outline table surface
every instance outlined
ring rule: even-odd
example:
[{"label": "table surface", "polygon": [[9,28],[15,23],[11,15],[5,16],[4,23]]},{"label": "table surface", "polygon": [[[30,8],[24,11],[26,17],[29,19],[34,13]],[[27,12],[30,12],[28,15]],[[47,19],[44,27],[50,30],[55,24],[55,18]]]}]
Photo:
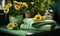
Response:
[{"label": "table surface", "polygon": [[[38,30],[40,31],[36,30],[9,30],[5,27],[7,26],[2,26],[1,28],[0,26],[0,30],[6,33],[7,33],[20,36],[24,36],[33,34],[39,32],[45,32],[43,31],[42,31]],[[56,25],[56,28],[60,28],[59,24],[57,27]]]},{"label": "table surface", "polygon": [[33,34],[38,32],[42,32],[44,31],[36,30],[21,30],[23,29],[19,30],[8,30],[5,26],[1,26],[3,27],[0,27],[0,30],[6,33],[12,34],[15,35],[21,35],[22,36],[23,35],[24,36]]}]

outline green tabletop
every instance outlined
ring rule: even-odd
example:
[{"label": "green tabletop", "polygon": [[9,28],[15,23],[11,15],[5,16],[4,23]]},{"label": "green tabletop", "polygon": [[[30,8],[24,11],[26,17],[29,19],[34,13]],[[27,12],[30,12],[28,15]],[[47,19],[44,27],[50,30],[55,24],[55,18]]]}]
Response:
[{"label": "green tabletop", "polygon": [[5,27],[0,27],[0,30],[6,33],[7,33],[19,36],[24,36],[33,34],[38,32],[42,32],[43,31],[33,30],[9,30]]},{"label": "green tabletop", "polygon": [[[45,31],[37,30],[21,30],[23,29],[17,30],[8,30],[5,26],[1,26],[3,27],[0,27],[0,30],[6,33],[7,33],[19,36],[24,36],[29,35],[40,32],[44,32]],[[58,26],[55,27],[55,29],[60,28],[59,24]]]}]

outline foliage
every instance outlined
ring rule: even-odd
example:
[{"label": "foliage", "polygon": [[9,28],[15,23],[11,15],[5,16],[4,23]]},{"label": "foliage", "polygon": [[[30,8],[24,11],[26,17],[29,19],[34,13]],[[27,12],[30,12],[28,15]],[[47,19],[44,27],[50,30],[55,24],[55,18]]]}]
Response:
[{"label": "foliage", "polygon": [[[13,7],[9,8],[9,13],[7,14],[16,15],[24,13],[29,10],[32,10],[36,12],[45,11],[47,9],[48,9],[49,6],[52,5],[52,1],[50,0],[10,0],[12,4],[12,6]],[[20,10],[16,10],[14,6],[18,6],[18,8],[16,8]],[[15,1],[15,2],[14,3],[14,1]],[[18,2],[17,3],[17,1],[18,1]],[[21,6],[21,4],[22,4],[22,5]]]},{"label": "foliage", "polygon": [[7,2],[9,3],[4,7],[4,13],[10,15],[20,15],[26,12],[28,7],[28,6],[26,2],[20,2],[14,1],[13,4],[11,2]]}]

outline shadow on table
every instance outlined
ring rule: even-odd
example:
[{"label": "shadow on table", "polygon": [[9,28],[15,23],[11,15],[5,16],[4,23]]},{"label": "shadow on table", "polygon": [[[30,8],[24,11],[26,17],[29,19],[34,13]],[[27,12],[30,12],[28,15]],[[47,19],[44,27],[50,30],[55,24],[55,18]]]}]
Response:
[{"label": "shadow on table", "polygon": [[26,35],[29,36],[60,36],[60,31],[59,33],[60,29],[60,28],[58,29],[57,29],[50,31],[43,32],[32,34],[34,35]]},{"label": "shadow on table", "polygon": [[4,32],[0,30],[0,35],[3,36],[16,36],[18,35],[9,34]]}]

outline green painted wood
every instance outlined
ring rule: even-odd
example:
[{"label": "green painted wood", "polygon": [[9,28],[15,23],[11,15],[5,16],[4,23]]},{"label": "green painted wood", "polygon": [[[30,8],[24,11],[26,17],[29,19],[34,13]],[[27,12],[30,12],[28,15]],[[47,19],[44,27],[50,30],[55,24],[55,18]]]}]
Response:
[{"label": "green painted wood", "polygon": [[5,33],[14,34],[12,35],[24,36],[28,34],[26,33],[30,33],[29,32],[22,30],[9,30],[5,28],[0,28],[0,30],[4,31]]},{"label": "green painted wood", "polygon": [[[33,34],[38,32],[35,30],[36,31],[32,30],[9,30],[5,27],[2,28],[0,28],[0,30],[6,33],[7,33],[19,36],[25,36],[30,34],[28,33],[34,33]],[[42,31],[37,31],[40,32],[44,32]],[[35,32],[33,32],[33,31],[34,31]]]}]

